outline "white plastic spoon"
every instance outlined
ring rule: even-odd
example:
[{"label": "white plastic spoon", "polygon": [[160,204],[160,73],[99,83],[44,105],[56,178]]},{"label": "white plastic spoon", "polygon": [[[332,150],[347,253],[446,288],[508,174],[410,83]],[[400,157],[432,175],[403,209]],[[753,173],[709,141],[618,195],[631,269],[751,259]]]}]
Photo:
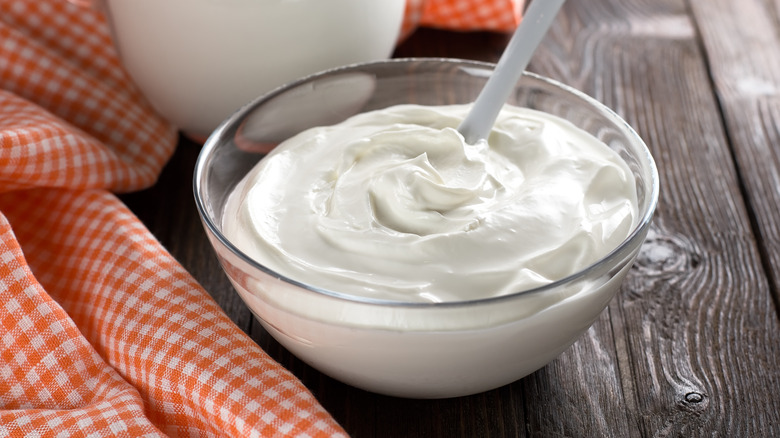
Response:
[{"label": "white plastic spoon", "polygon": [[526,11],[520,24],[510,40],[494,71],[481,91],[469,113],[457,129],[469,145],[487,137],[502,107],[509,97],[512,90],[527,66],[535,50],[543,38],[565,0],[533,0]]}]

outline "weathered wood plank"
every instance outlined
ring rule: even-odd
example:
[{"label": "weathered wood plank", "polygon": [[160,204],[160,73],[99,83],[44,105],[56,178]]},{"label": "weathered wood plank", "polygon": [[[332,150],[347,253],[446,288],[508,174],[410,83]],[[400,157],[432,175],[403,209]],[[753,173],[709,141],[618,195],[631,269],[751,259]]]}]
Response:
[{"label": "weathered wood plank", "polygon": [[[762,435],[778,426],[777,408],[767,410],[766,403],[778,406],[777,366],[768,365],[780,363],[777,319],[748,214],[743,203],[737,177],[697,31],[686,2],[670,0],[652,2],[632,1],[568,2],[561,26],[557,26],[530,68],[581,89],[615,109],[633,125],[652,148],[661,172],[662,194],[654,230],[620,296],[609,306],[630,432],[612,431],[615,435],[638,431],[644,436],[712,435],[735,436]],[[566,412],[570,403],[547,414],[559,421],[559,431],[576,431],[580,421]],[[753,357],[769,367],[745,372],[743,363]],[[584,379],[593,377],[586,369],[574,367],[570,372]],[[609,408],[606,415],[620,415],[619,409]],[[711,3],[702,1],[701,8],[716,9]],[[733,8],[741,8],[744,3],[734,1]],[[574,382],[565,382],[565,388],[576,387]],[[546,397],[542,390],[534,398]]]},{"label": "weathered wood plank", "polygon": [[773,280],[776,306],[780,307],[780,0],[756,0],[740,2],[721,0],[692,0],[692,10],[707,52],[712,76],[744,187],[749,207],[754,217],[768,272]]},{"label": "weathered wood plank", "polygon": [[[691,0],[691,6],[707,52],[711,73],[740,175],[754,228],[759,238],[761,254],[774,296],[775,318],[765,325],[749,318],[740,328],[751,341],[729,365],[729,369],[741,382],[745,377],[740,360],[750,360],[754,365],[751,374],[768,388],[769,394],[755,394],[734,388],[726,388],[728,395],[751,407],[746,429],[759,431],[769,436],[780,436],[780,333],[777,322],[780,311],[780,0],[756,0],[739,2]],[[770,305],[764,299],[753,303],[762,314],[764,306]]]}]

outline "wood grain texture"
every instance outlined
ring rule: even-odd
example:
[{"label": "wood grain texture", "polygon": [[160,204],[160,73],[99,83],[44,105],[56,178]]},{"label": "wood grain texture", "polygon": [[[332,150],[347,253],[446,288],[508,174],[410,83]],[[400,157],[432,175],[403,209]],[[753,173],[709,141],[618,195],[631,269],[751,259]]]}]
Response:
[{"label": "wood grain texture", "polygon": [[[184,139],[157,184],[149,190],[121,197],[170,251],[212,295],[231,318],[277,360],[296,374],[353,437],[545,437],[780,436],[780,320],[777,307],[780,272],[780,172],[780,110],[777,93],[780,88],[780,0],[580,0],[567,3],[528,69],[577,87],[614,109],[640,132],[655,156],[661,176],[661,199],[652,230],[618,297],[578,341],[551,364],[516,383],[478,395],[446,400],[409,400],[375,395],[331,380],[294,357],[266,334],[231,288],[209,246],[192,202],[191,179],[198,146]],[[497,61],[509,37],[490,33],[462,33],[423,29],[404,42],[395,53],[396,57],[438,56]]]},{"label": "wood grain texture", "polygon": [[[780,178],[780,0],[758,0],[739,3],[722,0],[691,1],[693,16],[703,36],[703,41],[711,67],[711,72],[744,188],[747,202],[755,221],[775,296],[775,305],[780,306]],[[748,43],[751,50],[744,49]]]},{"label": "wood grain texture", "polygon": [[[616,110],[636,128],[655,154],[661,174],[662,194],[653,230],[621,295],[609,306],[630,431],[637,430],[644,436],[774,436],[778,432],[778,365],[780,358],[777,315],[760,257],[762,247],[756,241],[732,159],[730,135],[722,124],[721,112],[710,78],[710,64],[723,64],[723,60],[704,57],[700,35],[686,3],[675,1],[601,1],[597,7],[591,2],[569,2],[561,27],[556,28],[530,68],[576,86]],[[758,362],[755,370],[745,374],[745,360]],[[758,186],[747,189],[759,199],[766,199]],[[700,7],[714,15],[717,8],[703,1]],[[728,19],[729,10],[718,11],[720,22]],[[753,170],[767,165],[756,161],[745,167]],[[777,35],[770,25],[761,31]],[[731,8],[750,7],[747,1]]]}]

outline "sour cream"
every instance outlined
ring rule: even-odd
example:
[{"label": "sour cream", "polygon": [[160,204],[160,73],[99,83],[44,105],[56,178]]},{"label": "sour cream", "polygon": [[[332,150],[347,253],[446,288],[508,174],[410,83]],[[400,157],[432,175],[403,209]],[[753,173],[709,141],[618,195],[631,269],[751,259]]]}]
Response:
[{"label": "sour cream", "polygon": [[259,263],[288,278],[319,288],[362,297],[403,302],[445,302],[473,300],[526,290],[567,277],[591,265],[618,246],[638,223],[636,189],[633,174],[618,154],[591,135],[558,117],[529,109],[505,106],[487,140],[468,145],[456,129],[467,113],[469,105],[435,106],[402,105],[357,115],[337,125],[310,129],[284,142],[263,159],[236,187],[226,203],[223,230],[227,238]]}]

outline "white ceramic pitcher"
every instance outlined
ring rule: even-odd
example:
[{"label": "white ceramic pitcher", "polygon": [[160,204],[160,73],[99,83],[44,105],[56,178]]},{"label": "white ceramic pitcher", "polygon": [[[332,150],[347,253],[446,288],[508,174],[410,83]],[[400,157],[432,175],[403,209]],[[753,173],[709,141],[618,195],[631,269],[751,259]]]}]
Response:
[{"label": "white ceramic pitcher", "polygon": [[[390,56],[399,34],[406,0],[93,0],[91,5],[102,10],[110,23],[115,44],[125,68],[147,98],[160,114],[190,136],[204,139],[224,119],[250,100],[287,82],[318,71],[342,65],[386,58]],[[83,5],[91,0],[72,0]]]}]

